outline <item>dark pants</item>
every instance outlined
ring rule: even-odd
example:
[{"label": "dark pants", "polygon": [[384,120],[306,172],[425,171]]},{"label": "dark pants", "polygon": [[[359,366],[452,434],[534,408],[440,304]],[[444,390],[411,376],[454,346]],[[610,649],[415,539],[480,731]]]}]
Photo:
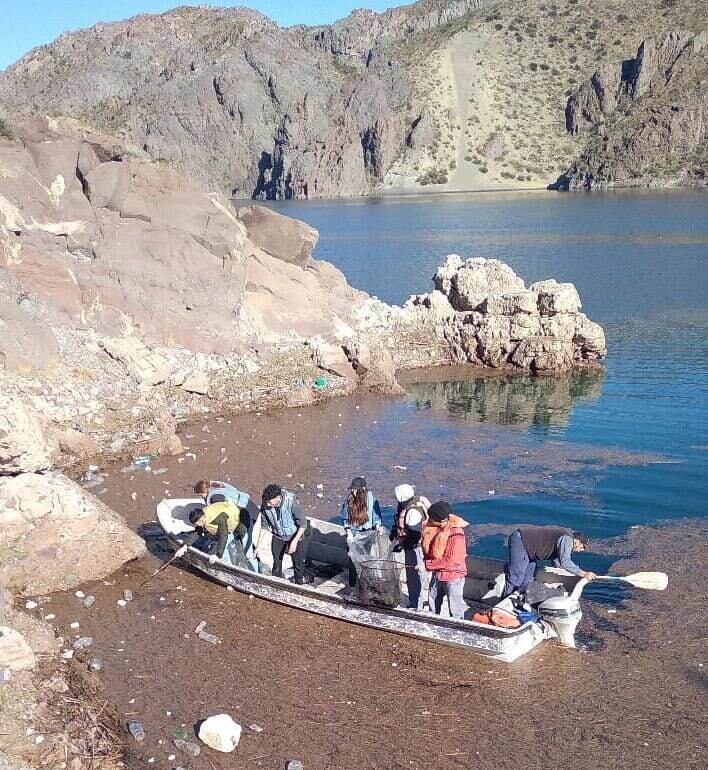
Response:
[{"label": "dark pants", "polygon": [[[309,553],[309,549],[312,536],[312,531],[308,523],[307,528],[299,542],[295,552],[292,557],[295,578],[299,578],[304,576],[306,571]],[[273,575],[277,577],[282,577],[282,561],[288,546],[292,539],[282,539],[273,533],[271,547],[273,559]]]},{"label": "dark pants", "polygon": [[506,577],[503,596],[506,597],[516,590],[524,594],[533,579],[537,565],[535,561],[531,561],[522,540],[520,532],[517,530],[510,535],[508,542],[508,552],[509,556],[505,571]]}]

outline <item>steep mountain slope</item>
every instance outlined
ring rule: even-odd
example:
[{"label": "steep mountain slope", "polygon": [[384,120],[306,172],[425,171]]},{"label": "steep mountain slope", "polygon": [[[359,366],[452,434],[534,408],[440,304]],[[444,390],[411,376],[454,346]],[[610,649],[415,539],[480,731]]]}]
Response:
[{"label": "steep mountain slope", "polygon": [[381,188],[408,190],[431,184],[446,190],[544,186],[556,180],[582,152],[586,137],[565,132],[564,111],[567,99],[601,63],[630,57],[644,38],[675,28],[698,32],[707,20],[704,5],[696,0],[646,0],[639,15],[631,0],[509,0],[425,0],[379,14],[362,10],[331,26],[281,28],[261,14],[246,9],[180,8],[159,16],[143,16],[72,33],[30,53],[0,76],[0,119],[9,125],[37,115],[66,116],[90,127],[117,135],[135,151],[170,164],[202,186],[242,197],[276,198],[362,195]]},{"label": "steep mountain slope", "polygon": [[588,145],[579,160],[559,179],[558,186],[564,189],[586,189],[623,186],[646,186],[680,184],[705,184],[708,180],[708,30],[698,35],[676,32],[648,39],[642,43],[635,58],[603,67],[569,100],[566,110],[567,131],[574,134],[589,133]]}]

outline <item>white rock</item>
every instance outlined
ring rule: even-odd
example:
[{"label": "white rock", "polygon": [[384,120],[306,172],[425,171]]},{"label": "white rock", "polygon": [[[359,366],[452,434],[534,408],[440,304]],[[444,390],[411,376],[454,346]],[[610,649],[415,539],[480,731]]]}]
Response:
[{"label": "white rock", "polygon": [[238,746],[240,739],[242,730],[241,725],[234,721],[232,717],[226,714],[220,714],[208,718],[202,723],[199,729],[199,739],[212,749],[226,753],[232,752]]},{"label": "white rock", "polygon": [[0,669],[7,669],[10,671],[15,671],[26,670],[34,668],[36,662],[34,654],[29,645],[18,631],[5,626],[0,626]]},{"label": "white rock", "polygon": [[30,600],[25,603],[26,610],[27,609],[35,609],[38,605],[37,601]]}]

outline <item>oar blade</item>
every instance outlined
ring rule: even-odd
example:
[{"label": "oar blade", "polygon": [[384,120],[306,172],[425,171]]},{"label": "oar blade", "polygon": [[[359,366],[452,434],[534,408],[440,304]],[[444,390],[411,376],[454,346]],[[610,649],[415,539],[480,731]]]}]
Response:
[{"label": "oar blade", "polygon": [[640,572],[626,576],[622,579],[627,582],[638,588],[649,590],[665,590],[668,585],[668,577],[665,573],[659,572]]}]

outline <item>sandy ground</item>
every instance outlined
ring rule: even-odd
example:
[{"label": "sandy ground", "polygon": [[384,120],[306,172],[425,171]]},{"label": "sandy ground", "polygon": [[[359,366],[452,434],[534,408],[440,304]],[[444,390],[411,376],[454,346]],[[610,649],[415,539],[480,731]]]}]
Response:
[{"label": "sandy ground", "polygon": [[[276,477],[291,482],[314,513],[330,515],[350,477],[362,467],[385,490],[401,473],[392,467],[392,446],[426,448],[426,441],[438,441],[425,486],[444,475],[453,499],[469,499],[489,485],[502,440],[496,430],[480,423],[455,434],[478,471],[471,482],[468,465],[459,470],[443,451],[445,430],[455,430],[455,418],[444,412],[426,415],[427,437],[414,422],[405,426],[405,443],[391,432],[389,409],[401,407],[393,400],[360,396],[307,410],[255,415],[197,425],[185,430],[184,439],[198,458],[171,459],[159,475],[111,470],[103,497],[148,539],[150,556],[83,590],[96,596],[96,605],[87,611],[73,594],[52,595],[36,612],[57,614],[53,623],[69,641],[79,634],[93,637],[90,653],[102,658],[105,693],[124,721],[135,718],[144,724],[147,736],[143,744],[128,739],[127,766],[132,769],[185,767],[189,770],[280,769],[290,758],[300,758],[308,770],[428,770],[530,768],[705,768],[706,566],[708,525],[700,521],[676,522],[669,527],[630,529],[629,538],[595,545],[603,552],[630,556],[617,570],[666,569],[672,582],[664,594],[630,592],[624,604],[612,606],[585,601],[581,631],[593,652],[571,651],[548,642],[515,664],[501,664],[455,649],[348,625],[241,595],[173,566],[140,589],[140,583],[169,555],[152,521],[155,501],[168,490],[173,497],[185,495],[197,475],[238,477],[251,490]],[[172,746],[173,731],[183,726],[191,734],[196,721],[218,712],[230,712],[245,728],[241,746],[229,756],[206,749],[195,759]],[[544,449],[518,477],[531,488],[539,481],[542,454],[549,466],[578,459],[574,451]],[[221,641],[216,647],[197,638],[193,631],[201,620]],[[126,587],[135,597],[125,608],[116,604]],[[516,453],[513,431],[505,431],[506,452]],[[385,426],[387,438],[376,435],[376,424]]]}]

